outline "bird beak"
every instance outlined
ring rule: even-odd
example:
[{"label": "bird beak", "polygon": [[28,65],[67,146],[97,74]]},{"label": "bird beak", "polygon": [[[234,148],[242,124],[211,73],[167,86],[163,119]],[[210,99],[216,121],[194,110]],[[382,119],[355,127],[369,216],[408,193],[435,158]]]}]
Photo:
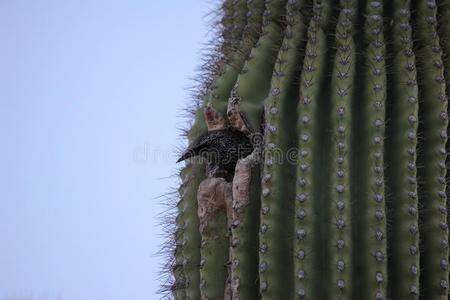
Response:
[{"label": "bird beak", "polygon": [[195,154],[192,150],[188,150],[177,160],[177,164],[178,163],[194,156],[195,156]]}]

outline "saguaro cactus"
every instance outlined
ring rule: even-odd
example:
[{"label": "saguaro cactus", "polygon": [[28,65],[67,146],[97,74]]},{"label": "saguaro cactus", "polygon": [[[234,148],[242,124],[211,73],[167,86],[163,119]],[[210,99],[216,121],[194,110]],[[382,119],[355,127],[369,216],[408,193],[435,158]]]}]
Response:
[{"label": "saguaro cactus", "polygon": [[[171,283],[167,288],[173,299],[268,299],[425,299],[449,299],[449,250],[447,168],[448,99],[450,90],[450,0],[391,0],[387,1],[343,0],[224,0],[219,11],[219,41],[205,67],[204,82],[200,89],[192,127],[188,131],[189,143],[195,145],[206,132],[231,132],[228,136],[246,136],[254,145],[244,156],[230,155],[237,160],[235,169],[218,171],[214,163],[193,157],[188,159],[180,174],[182,180],[172,236]],[[226,143],[217,142],[221,154],[229,149]]]}]

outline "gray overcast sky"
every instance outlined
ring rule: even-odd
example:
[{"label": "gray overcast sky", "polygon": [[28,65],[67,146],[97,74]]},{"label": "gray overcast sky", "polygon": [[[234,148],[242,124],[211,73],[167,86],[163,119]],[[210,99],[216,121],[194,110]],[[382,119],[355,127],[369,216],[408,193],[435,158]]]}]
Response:
[{"label": "gray overcast sky", "polygon": [[176,184],[177,180],[169,177],[176,171],[174,149],[181,144],[177,128],[184,124],[180,114],[188,95],[187,91],[200,59],[200,51],[207,29],[205,15],[213,5],[205,0],[148,1],[80,0],[16,0],[0,2],[0,135],[2,139],[0,153],[0,300],[30,295],[37,299],[54,299],[58,296],[68,300],[130,300],[158,299],[156,278],[161,259],[153,256],[160,242],[157,215],[163,208],[155,198]]}]

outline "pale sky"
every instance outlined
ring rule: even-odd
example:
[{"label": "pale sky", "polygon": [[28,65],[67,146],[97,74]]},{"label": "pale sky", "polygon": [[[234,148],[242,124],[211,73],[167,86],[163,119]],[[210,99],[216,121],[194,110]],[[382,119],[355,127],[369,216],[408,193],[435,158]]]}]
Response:
[{"label": "pale sky", "polygon": [[164,208],[157,197],[177,185],[177,178],[169,177],[177,171],[175,149],[182,144],[178,128],[183,126],[182,109],[188,101],[188,88],[200,62],[200,52],[208,28],[206,14],[214,4],[206,0],[149,1],[145,0],[118,1],[112,0],[2,0],[0,4],[0,133],[2,140],[0,152],[0,300],[18,299],[28,295],[36,299],[55,299],[59,296],[66,300],[150,300],[159,298],[155,291],[159,288],[157,277],[162,259],[154,256],[161,242],[157,216]]}]

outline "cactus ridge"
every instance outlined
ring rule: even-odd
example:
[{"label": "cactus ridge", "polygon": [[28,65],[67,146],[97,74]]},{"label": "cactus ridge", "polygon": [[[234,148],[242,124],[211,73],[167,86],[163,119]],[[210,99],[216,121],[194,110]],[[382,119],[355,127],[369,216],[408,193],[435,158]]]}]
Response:
[{"label": "cactus ridge", "polygon": [[352,268],[351,255],[352,242],[351,237],[351,204],[350,189],[354,187],[350,186],[350,143],[352,122],[350,111],[353,101],[355,74],[355,62],[356,51],[353,39],[354,27],[354,18],[356,14],[357,6],[349,1],[342,1],[336,28],[335,40],[336,50],[332,74],[331,93],[331,130],[332,134],[330,182],[330,226],[329,233],[330,263],[332,267],[329,271],[331,275],[330,286],[330,299],[349,299],[351,289],[351,272]]},{"label": "cactus ridge", "polygon": [[307,43],[305,47],[303,65],[300,77],[297,129],[299,151],[298,155],[297,178],[300,184],[296,185],[294,230],[299,233],[306,232],[302,239],[294,239],[294,260],[295,296],[301,298],[312,298],[325,297],[326,291],[323,285],[319,285],[321,280],[327,281],[326,274],[316,271],[322,268],[324,262],[317,253],[322,253],[328,249],[316,244],[319,239],[314,237],[325,235],[319,222],[324,213],[322,202],[326,196],[323,192],[323,186],[328,185],[325,177],[320,174],[319,170],[325,166],[321,154],[322,150],[317,139],[310,139],[309,137],[322,135],[326,136],[323,127],[329,111],[323,110],[325,106],[323,100],[327,98],[324,93],[327,89],[326,75],[328,71],[327,61],[330,54],[327,33],[331,10],[329,4],[326,2],[321,4],[315,3],[313,7],[313,14],[307,30]]},{"label": "cactus ridge", "polygon": [[391,297],[402,299],[417,299],[421,293],[419,281],[420,273],[420,256],[409,250],[419,248],[418,215],[419,207],[417,193],[417,169],[418,117],[419,102],[414,99],[418,99],[416,56],[413,51],[414,47],[412,37],[412,32],[410,8],[410,1],[394,1],[393,7],[394,13],[392,17],[394,21],[390,34],[393,41],[390,45],[392,70],[388,87],[387,112],[388,117],[391,121],[387,126],[386,132],[388,133],[386,158],[387,162],[387,190],[391,192],[387,197],[387,204],[389,208],[388,218],[392,220],[392,226],[388,235],[388,243],[392,250],[392,255],[388,257],[389,273],[389,289],[392,293]]},{"label": "cactus ridge", "polygon": [[442,50],[437,32],[437,5],[435,1],[417,1],[416,9],[422,13],[416,13],[417,23],[416,39],[417,55],[423,59],[418,60],[419,118],[423,121],[419,125],[419,131],[423,132],[423,139],[419,141],[420,157],[424,163],[423,168],[419,169],[419,201],[421,208],[420,214],[422,234],[420,247],[429,254],[421,257],[421,267],[423,276],[420,277],[420,282],[423,287],[423,295],[428,298],[443,299],[448,296],[448,229],[446,209],[447,202],[446,195],[446,167],[445,162],[447,154],[446,150],[448,118],[447,108],[446,89],[442,58]]},{"label": "cactus ridge", "polygon": [[196,115],[187,136],[191,143],[207,131],[217,130],[221,125],[211,127],[202,111],[208,107],[231,121],[233,104],[248,121],[249,131],[236,126],[244,135],[260,133],[264,140],[261,148],[255,147],[252,154],[238,160],[228,182],[215,173],[208,173],[205,165],[190,159],[181,172],[182,183],[172,237],[174,245],[171,271],[173,275],[172,293],[173,299],[377,299],[449,299],[449,215],[448,202],[450,174],[447,170],[450,145],[447,138],[449,109],[447,102],[450,90],[450,0],[394,0],[390,1],[320,0],[224,0],[219,15],[223,18],[218,22],[220,42],[213,45],[199,89],[200,101],[194,109]]},{"label": "cactus ridge", "polygon": [[293,215],[286,215],[286,211],[293,211],[293,203],[287,200],[294,197],[296,181],[294,177],[295,169],[293,164],[281,164],[279,155],[295,145],[297,138],[291,128],[298,118],[296,114],[298,93],[298,74],[301,63],[301,50],[304,46],[307,29],[303,21],[302,9],[305,5],[303,1],[289,1],[286,7],[286,26],[283,40],[274,65],[269,94],[264,101],[265,120],[265,138],[266,148],[264,152],[264,163],[262,169],[262,191],[261,204],[263,208],[261,212],[260,247],[259,253],[260,261],[260,291],[266,299],[286,298],[292,298],[293,277],[284,275],[293,273],[293,257],[285,253],[292,248],[292,240],[295,233],[288,228],[293,228]]}]

